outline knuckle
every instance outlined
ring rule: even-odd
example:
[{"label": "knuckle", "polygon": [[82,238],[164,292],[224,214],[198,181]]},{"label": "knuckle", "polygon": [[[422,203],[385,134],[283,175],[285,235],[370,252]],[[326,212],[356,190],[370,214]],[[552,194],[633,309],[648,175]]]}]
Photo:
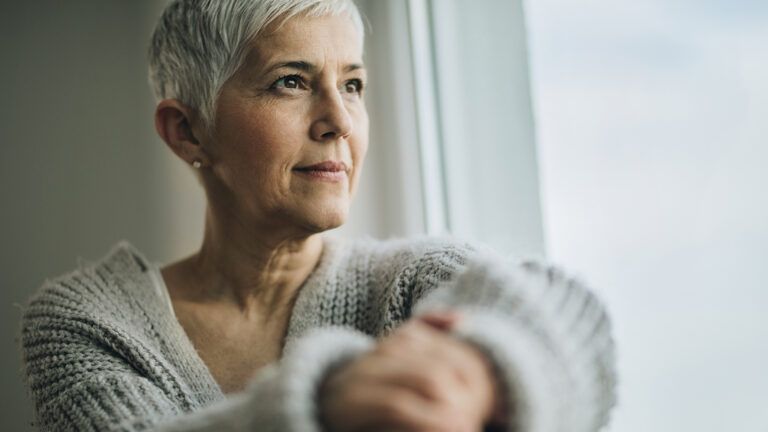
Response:
[{"label": "knuckle", "polygon": [[456,410],[443,410],[441,417],[441,422],[442,426],[441,430],[450,431],[464,431],[463,426],[466,422],[465,418],[461,414],[460,416]]},{"label": "knuckle", "polygon": [[409,320],[400,326],[396,332],[398,334],[402,336],[416,336],[425,333],[430,327],[425,323],[419,320]]},{"label": "knuckle", "polygon": [[433,419],[433,429],[429,430],[438,430],[442,432],[463,432],[468,429],[464,429],[463,426],[466,422],[463,416],[454,407],[444,406],[437,404],[436,407],[435,417]]},{"label": "knuckle", "polygon": [[394,396],[383,401],[381,408],[382,414],[391,420],[398,421],[405,421],[410,420],[410,416],[408,413],[408,402],[401,397]]},{"label": "knuckle", "polygon": [[403,347],[391,340],[387,340],[380,343],[375,347],[374,352],[380,355],[391,357],[397,355],[403,351]]},{"label": "knuckle", "polygon": [[390,339],[379,344],[377,347],[379,353],[388,356],[395,356],[419,350],[422,345],[417,338],[406,336],[402,337],[398,337]]},{"label": "knuckle", "polygon": [[391,344],[406,345],[413,345],[419,340],[419,336],[415,332],[411,331],[405,331],[395,334],[387,341]]},{"label": "knuckle", "polygon": [[443,398],[450,389],[446,375],[442,367],[423,369],[417,376],[417,384],[423,392],[434,398]]}]

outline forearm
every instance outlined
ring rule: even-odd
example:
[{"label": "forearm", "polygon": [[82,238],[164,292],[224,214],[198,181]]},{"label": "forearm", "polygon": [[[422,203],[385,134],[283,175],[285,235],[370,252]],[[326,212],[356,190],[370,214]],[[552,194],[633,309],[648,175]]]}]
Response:
[{"label": "forearm", "polygon": [[454,280],[438,287],[418,302],[413,313],[417,315],[431,310],[448,309],[460,311],[465,317],[453,333],[481,349],[495,366],[506,397],[507,430],[578,431],[595,431],[608,422],[608,413],[615,402],[613,348],[608,319],[602,306],[588,290],[553,268],[535,264],[516,264],[496,257],[483,256],[474,258]]},{"label": "forearm", "polygon": [[102,374],[94,375],[50,399],[38,401],[38,425],[41,431],[91,431],[216,432],[277,431],[284,432],[320,432],[316,406],[317,387],[324,376],[336,364],[361,353],[372,345],[372,338],[350,329],[338,328],[314,329],[287,348],[283,359],[262,369],[243,392],[229,396],[210,405],[191,411],[186,411],[170,400],[163,391],[152,382],[136,373]]},{"label": "forearm", "polygon": [[235,432],[255,430],[281,432],[319,432],[323,429],[320,420],[317,397],[320,386],[327,374],[339,365],[369,349],[373,344],[373,339],[354,330],[336,327],[332,328],[315,329],[294,343],[286,347],[284,356],[280,363],[272,364],[258,374],[243,393],[182,419],[176,420],[160,426],[156,432]]}]

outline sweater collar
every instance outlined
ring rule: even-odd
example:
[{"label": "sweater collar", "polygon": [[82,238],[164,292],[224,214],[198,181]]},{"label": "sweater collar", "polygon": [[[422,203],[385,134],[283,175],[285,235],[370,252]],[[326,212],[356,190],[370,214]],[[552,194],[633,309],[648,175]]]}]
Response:
[{"label": "sweater collar", "polygon": [[[125,292],[145,314],[149,328],[144,331],[154,331],[153,339],[157,339],[164,360],[172,365],[171,371],[186,397],[184,403],[190,407],[203,406],[220,399],[224,398],[224,393],[195,349],[187,334],[174,315],[170,312],[154,286],[150,274],[153,265],[139,250],[126,240],[122,240],[113,247],[100,264],[108,269],[115,287]],[[323,235],[323,251],[317,265],[302,285],[292,311],[282,348],[284,353],[287,345],[292,343],[308,330],[322,324],[318,310],[324,296],[333,289],[332,282],[337,269],[339,252],[345,249],[342,245],[344,240]]]}]

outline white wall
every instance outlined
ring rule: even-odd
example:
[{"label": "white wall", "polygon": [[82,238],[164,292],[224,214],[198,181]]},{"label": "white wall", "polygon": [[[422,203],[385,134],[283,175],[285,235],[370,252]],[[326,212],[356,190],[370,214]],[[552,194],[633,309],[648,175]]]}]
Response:
[{"label": "white wall", "polygon": [[15,340],[20,314],[20,304],[48,278],[74,268],[78,257],[93,259],[101,256],[118,240],[125,237],[152,256],[165,255],[170,223],[164,210],[168,202],[157,186],[164,182],[159,161],[165,151],[153,138],[151,96],[146,82],[145,49],[149,32],[147,2],[73,0],[66,1],[0,2],[0,44],[3,60],[0,75],[3,91],[0,107],[0,237],[1,349],[0,431],[30,431],[31,410],[20,377],[20,356]]}]

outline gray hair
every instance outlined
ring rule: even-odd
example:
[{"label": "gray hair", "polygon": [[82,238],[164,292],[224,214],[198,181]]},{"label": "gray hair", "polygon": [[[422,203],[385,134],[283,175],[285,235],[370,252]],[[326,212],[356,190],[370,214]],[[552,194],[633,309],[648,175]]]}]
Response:
[{"label": "gray hair", "polygon": [[212,131],[215,119],[216,103],[222,87],[242,65],[246,56],[248,44],[272,23],[279,24],[299,14],[315,17],[348,13],[359,31],[361,43],[364,32],[363,23],[360,13],[352,0],[174,0],[164,11],[154,31],[149,51],[149,71],[150,83],[157,100],[175,98],[195,110],[207,131]]}]

